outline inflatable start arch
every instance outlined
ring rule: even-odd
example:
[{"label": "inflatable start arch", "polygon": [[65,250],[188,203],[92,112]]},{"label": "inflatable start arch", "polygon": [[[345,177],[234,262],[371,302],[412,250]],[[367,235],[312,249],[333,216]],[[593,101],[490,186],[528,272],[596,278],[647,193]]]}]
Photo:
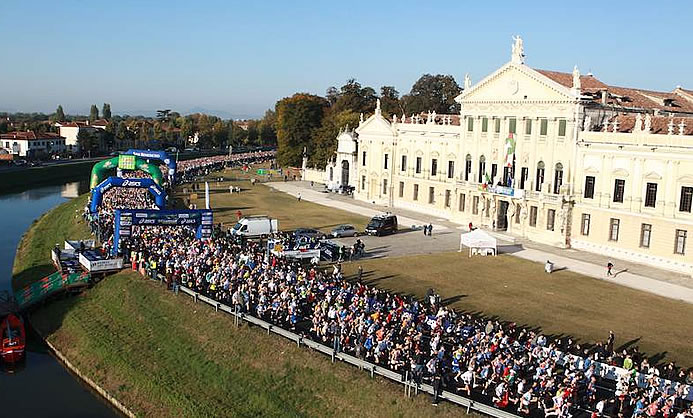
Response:
[{"label": "inflatable start arch", "polygon": [[175,176],[177,168],[177,164],[175,160],[170,157],[167,152],[163,151],[147,150],[130,149],[123,154],[128,155],[134,155],[141,158],[148,159],[155,159],[160,161],[167,165],[168,169],[169,182],[172,184],[175,183]]},{"label": "inflatable start arch", "polygon": [[106,174],[108,171],[119,167],[131,170],[141,170],[151,175],[152,179],[157,185],[161,185],[163,180],[162,174],[159,168],[154,164],[147,163],[144,159],[135,156],[133,161],[132,155],[128,161],[129,166],[123,167],[124,164],[120,156],[98,162],[95,164],[92,169],[90,181],[90,188],[93,189],[106,178]]},{"label": "inflatable start arch", "polygon": [[154,198],[155,204],[159,209],[163,209],[166,204],[166,193],[158,184],[151,179],[147,178],[124,179],[119,177],[109,177],[92,189],[92,196],[90,210],[93,214],[96,212],[102,201],[104,193],[114,187],[135,188],[146,188]]}]

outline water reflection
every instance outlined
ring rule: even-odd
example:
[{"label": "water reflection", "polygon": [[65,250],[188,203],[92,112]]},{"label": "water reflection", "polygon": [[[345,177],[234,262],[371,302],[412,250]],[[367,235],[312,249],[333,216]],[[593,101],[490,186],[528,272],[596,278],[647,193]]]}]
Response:
[{"label": "water reflection", "polygon": [[[26,359],[19,366],[0,372],[0,416],[85,417],[112,417],[118,415],[59,364],[37,337],[28,332]],[[70,198],[88,190],[88,185],[85,181],[37,188],[0,196],[0,232],[0,290],[11,290],[12,268],[16,249],[23,234],[33,221],[47,211]]]}]

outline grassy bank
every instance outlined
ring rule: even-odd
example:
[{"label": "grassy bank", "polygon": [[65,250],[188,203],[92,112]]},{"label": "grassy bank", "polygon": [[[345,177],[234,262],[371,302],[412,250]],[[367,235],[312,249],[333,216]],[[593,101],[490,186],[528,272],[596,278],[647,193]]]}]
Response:
[{"label": "grassy bank", "polygon": [[34,187],[61,184],[67,181],[84,179],[88,179],[95,161],[82,162],[68,163],[36,167],[0,171],[0,193],[6,193],[20,191],[30,189]]},{"label": "grassy bank", "polygon": [[80,239],[89,238],[89,231],[87,223],[83,219],[81,214],[87,200],[87,195],[84,195],[58,206],[37,219],[25,234],[18,246],[13,268],[13,289],[19,289],[55,271],[50,258],[50,250],[58,243],[61,247],[66,239]]},{"label": "grassy bank", "polygon": [[262,330],[245,326],[235,327],[229,315],[219,313],[182,295],[176,296],[133,272],[124,272],[108,278],[81,296],[55,302],[33,315],[32,323],[78,367],[137,414],[158,416],[459,416],[462,410],[449,404],[432,409],[429,397],[423,395],[412,400],[403,396],[402,387],[379,378],[371,379],[367,373],[343,364],[332,364],[329,359]]}]

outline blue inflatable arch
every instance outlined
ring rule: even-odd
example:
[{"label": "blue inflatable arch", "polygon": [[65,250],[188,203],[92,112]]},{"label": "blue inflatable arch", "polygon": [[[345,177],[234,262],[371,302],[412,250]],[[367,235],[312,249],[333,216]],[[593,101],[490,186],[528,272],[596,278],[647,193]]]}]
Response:
[{"label": "blue inflatable arch", "polygon": [[171,184],[175,183],[175,177],[177,168],[177,164],[175,160],[170,157],[165,151],[147,150],[130,149],[123,154],[130,155],[134,155],[141,158],[150,159],[156,159],[162,161],[168,168],[169,180]]},{"label": "blue inflatable arch", "polygon": [[95,213],[100,205],[101,205],[104,193],[114,187],[133,188],[146,188],[153,197],[156,205],[159,209],[163,209],[166,204],[166,192],[150,178],[140,178],[126,179],[111,176],[106,179],[92,189],[92,196],[90,208],[91,213]]}]

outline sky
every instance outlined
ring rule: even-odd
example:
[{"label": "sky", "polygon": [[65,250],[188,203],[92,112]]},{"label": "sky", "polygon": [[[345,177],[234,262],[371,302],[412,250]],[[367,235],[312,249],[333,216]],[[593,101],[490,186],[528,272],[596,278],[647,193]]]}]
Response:
[{"label": "sky", "polygon": [[606,2],[540,1],[367,1],[231,1],[123,0],[102,2],[61,0],[2,0],[0,7],[0,111],[53,112],[60,103],[68,114],[88,114],[90,104],[110,103],[114,114],[151,114],[155,109],[169,108],[179,112],[208,111],[227,118],[259,117],[281,99],[299,91],[323,95],[329,86],[342,86],[349,77],[377,90],[384,85],[394,85],[404,95],[423,73],[452,74],[461,85],[466,72],[474,83],[509,61],[513,34],[523,37],[527,65],[537,68],[571,72],[574,65],[609,84],[668,91],[679,85],[693,90],[693,30],[686,25],[693,13],[693,2],[610,1]]}]

